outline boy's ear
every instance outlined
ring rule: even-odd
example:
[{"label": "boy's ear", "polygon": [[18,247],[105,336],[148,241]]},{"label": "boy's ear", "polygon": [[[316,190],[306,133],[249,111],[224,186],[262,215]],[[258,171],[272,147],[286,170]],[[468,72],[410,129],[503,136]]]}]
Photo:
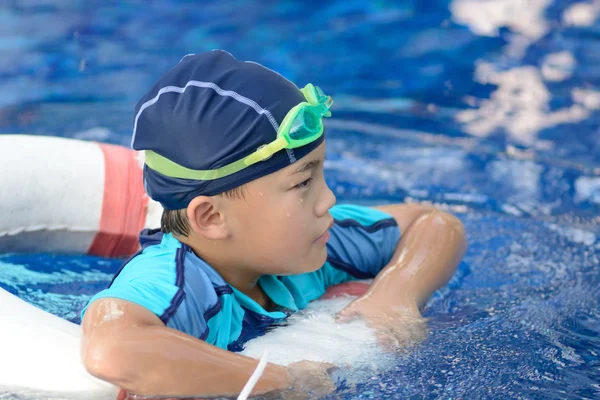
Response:
[{"label": "boy's ear", "polygon": [[227,226],[221,210],[220,209],[220,204],[215,197],[207,196],[196,196],[190,203],[187,208],[187,214],[192,230],[197,234],[205,238],[214,240],[227,238],[228,234]]}]

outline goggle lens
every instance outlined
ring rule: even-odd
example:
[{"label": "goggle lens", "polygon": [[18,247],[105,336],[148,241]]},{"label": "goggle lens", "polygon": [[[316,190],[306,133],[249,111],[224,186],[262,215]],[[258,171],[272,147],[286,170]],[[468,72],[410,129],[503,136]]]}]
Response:
[{"label": "goggle lens", "polygon": [[316,115],[314,111],[307,107],[305,107],[298,115],[294,121],[290,129],[289,136],[295,140],[304,140],[320,132],[322,128],[322,121],[320,116]]}]

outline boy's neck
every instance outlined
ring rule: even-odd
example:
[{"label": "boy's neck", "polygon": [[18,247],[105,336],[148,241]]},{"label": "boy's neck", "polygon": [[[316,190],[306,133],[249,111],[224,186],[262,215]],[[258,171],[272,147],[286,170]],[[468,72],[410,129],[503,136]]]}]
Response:
[{"label": "boy's neck", "polygon": [[[269,311],[275,306],[258,283],[258,280],[262,274],[243,267],[243,263],[237,262],[236,260],[219,257],[215,257],[215,254],[203,249],[188,238],[184,237],[177,237],[178,240],[188,245],[198,257],[207,263],[221,275],[226,282],[255,301],[266,310]],[[221,255],[229,253],[226,252],[216,251]]]},{"label": "boy's neck", "polygon": [[239,271],[233,271],[229,270],[223,271],[217,269],[217,271],[224,278],[226,282],[234,287],[255,301],[267,311],[272,311],[275,307],[274,303],[264,291],[258,281],[260,277],[254,275],[245,277],[239,273]]}]

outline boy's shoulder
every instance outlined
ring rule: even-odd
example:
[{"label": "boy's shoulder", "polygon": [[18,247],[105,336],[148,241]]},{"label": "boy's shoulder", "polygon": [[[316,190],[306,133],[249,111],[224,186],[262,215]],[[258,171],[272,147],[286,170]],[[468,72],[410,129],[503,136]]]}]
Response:
[{"label": "boy's shoulder", "polygon": [[165,235],[159,230],[143,230],[139,236],[141,248],[138,252],[125,262],[121,268],[115,275],[115,279],[130,279],[135,275],[143,275],[147,276],[161,271],[166,272],[176,267],[176,260],[177,254],[182,248],[181,243],[170,235]]},{"label": "boy's shoulder", "polygon": [[[204,314],[218,302],[218,288],[227,285],[220,275],[191,251],[189,247],[169,234],[163,234],[159,230],[149,231],[145,230],[140,233],[141,250],[127,261],[123,265],[116,273],[108,288],[95,295],[87,305],[98,299],[111,297],[126,300],[142,306],[153,312],[167,325],[190,334],[203,334],[196,332],[205,325]],[[187,321],[195,320],[201,321],[192,327]]]}]

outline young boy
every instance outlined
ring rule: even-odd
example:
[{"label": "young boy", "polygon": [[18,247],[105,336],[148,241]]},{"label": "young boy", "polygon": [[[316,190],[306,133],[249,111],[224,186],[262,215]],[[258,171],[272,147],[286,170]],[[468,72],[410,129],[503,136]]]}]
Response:
[{"label": "young boy", "polygon": [[[140,239],[142,250],[124,265],[108,288],[94,297],[83,313],[83,361],[92,374],[138,395],[179,397],[233,395],[239,393],[258,362],[235,353],[247,340],[323,295],[328,287],[355,279],[375,278],[368,291],[339,313],[340,321],[359,315],[385,338],[401,341],[408,331],[407,322],[420,319],[419,309],[436,289],[445,284],[454,272],[466,248],[463,225],[455,217],[427,206],[414,204],[376,207],[338,206],[322,175],[325,153],[323,118],[329,116],[332,99],[310,84],[301,90],[278,74],[258,64],[238,61],[223,50],[186,56],[157,82],[136,108],[132,148],[145,151],[144,181],[149,196],[164,205],[161,231],[143,231]],[[253,392],[257,394],[293,388],[297,392],[308,391],[324,377],[315,363],[299,362],[287,368],[269,363]]]}]

